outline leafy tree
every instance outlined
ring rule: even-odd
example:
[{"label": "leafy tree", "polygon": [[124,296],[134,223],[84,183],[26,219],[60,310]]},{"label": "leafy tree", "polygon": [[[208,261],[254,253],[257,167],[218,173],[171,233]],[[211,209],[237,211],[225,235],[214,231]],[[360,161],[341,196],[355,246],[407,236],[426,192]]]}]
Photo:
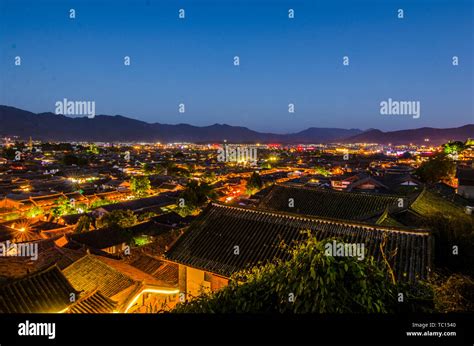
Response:
[{"label": "leafy tree", "polygon": [[33,218],[44,214],[44,209],[38,206],[32,206],[26,213],[26,217],[31,218]]},{"label": "leafy tree", "polygon": [[443,145],[443,150],[445,154],[450,155],[457,155],[459,154],[466,149],[466,147],[464,143],[460,141],[452,141],[454,142],[449,142]]},{"label": "leafy tree", "polygon": [[90,144],[87,150],[87,153],[90,154],[95,154],[95,155],[99,154],[99,149],[96,144],[92,143],[94,144]]},{"label": "leafy tree", "polygon": [[409,151],[405,151],[400,157],[403,159],[411,159],[413,157],[411,153]]},{"label": "leafy tree", "polygon": [[142,165],[143,172],[145,175],[149,175],[153,173],[154,172],[154,168],[151,164],[147,163],[146,163]]},{"label": "leafy tree", "polygon": [[[403,305],[411,310],[423,310],[430,307],[418,303],[420,298],[432,303],[433,295],[430,285],[422,283],[415,287],[392,282],[386,269],[371,257],[360,261],[354,257],[334,257],[325,255],[325,245],[330,239],[320,242],[315,237],[310,235],[307,240],[298,244],[291,251],[291,258],[285,262],[270,263],[237,273],[230,280],[228,286],[214,293],[205,293],[187,302],[177,305],[173,312],[208,313],[372,313],[390,313],[398,311]],[[405,304],[398,304],[398,296],[400,292],[404,293]]]},{"label": "leafy tree", "polygon": [[[204,204],[210,199],[216,198],[216,194],[212,187],[208,184],[203,182],[199,183],[198,181],[194,180],[190,180],[186,186],[185,190],[182,191],[179,197],[180,202],[178,202],[178,212],[181,216],[185,216],[191,214]],[[182,201],[185,205],[180,205]]]},{"label": "leafy tree", "polygon": [[55,201],[55,205],[51,210],[52,215],[55,217],[59,217],[63,215],[72,214],[76,213],[76,211],[75,204],[67,198],[66,197],[62,197]]},{"label": "leafy tree", "polygon": [[132,240],[134,245],[137,246],[143,246],[152,242],[152,241],[149,236],[145,235],[141,235],[141,236],[134,237]]},{"label": "leafy tree", "polygon": [[2,151],[2,156],[9,160],[14,160],[17,149],[12,147],[4,147]]},{"label": "leafy tree", "polygon": [[131,227],[138,223],[137,217],[132,210],[115,210],[111,212],[104,215],[99,219],[97,221],[97,228],[114,228],[112,227],[125,228]]},{"label": "leafy tree", "polygon": [[143,213],[139,215],[138,216],[138,221],[140,221],[141,222],[146,221],[153,217],[157,216],[157,213],[150,211],[148,212]]},{"label": "leafy tree", "polygon": [[87,215],[84,215],[79,218],[79,219],[75,229],[75,232],[79,233],[86,232],[90,230],[92,225],[92,219],[91,217]]},{"label": "leafy tree", "polygon": [[417,170],[416,173],[420,178],[424,182],[431,184],[436,183],[443,180],[449,180],[454,177],[456,168],[455,163],[442,154],[439,154],[425,162],[423,162]]},{"label": "leafy tree", "polygon": [[91,205],[91,209],[97,208],[101,206],[115,203],[117,202],[110,200],[106,198],[102,198],[102,199],[95,200]]},{"label": "leafy tree", "polygon": [[217,181],[217,177],[215,173],[216,172],[206,170],[203,175],[202,174],[201,180],[206,183],[211,184]]},{"label": "leafy tree", "polygon": [[173,156],[174,158],[178,158],[181,159],[185,158],[185,154],[183,152],[179,151],[178,151],[174,153]]},{"label": "leafy tree", "polygon": [[247,188],[247,194],[252,195],[263,187],[263,183],[260,176],[257,172],[253,172],[252,174],[247,181],[246,190]]},{"label": "leafy tree", "polygon": [[436,311],[443,313],[458,312],[470,312],[474,311],[474,280],[469,276],[456,273],[448,275],[443,273],[433,272],[432,275],[431,281],[434,287],[434,299]]},{"label": "leafy tree", "polygon": [[318,166],[314,168],[316,174],[321,175],[325,177],[327,177],[331,175],[331,172],[325,168],[320,166]]},{"label": "leafy tree", "polygon": [[151,188],[150,179],[146,176],[138,176],[136,177],[132,177],[130,181],[130,183],[131,189],[134,194],[139,197],[144,197],[148,195],[148,192]]},{"label": "leafy tree", "polygon": [[[468,215],[452,215],[447,211],[443,211],[443,213],[439,212],[431,215],[423,220],[421,226],[426,228],[432,230],[435,238],[435,264],[439,267],[447,268],[452,271],[461,272],[474,276],[474,218]],[[459,255],[453,255],[454,246],[456,246]]]}]

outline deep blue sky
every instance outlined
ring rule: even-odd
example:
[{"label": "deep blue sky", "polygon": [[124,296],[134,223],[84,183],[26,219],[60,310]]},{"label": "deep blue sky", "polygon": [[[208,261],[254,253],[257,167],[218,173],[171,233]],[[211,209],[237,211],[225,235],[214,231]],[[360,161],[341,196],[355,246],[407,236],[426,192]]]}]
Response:
[{"label": "deep blue sky", "polygon": [[[309,127],[378,128],[385,130],[423,127],[452,127],[474,122],[473,90],[474,0],[344,1],[198,0],[83,1],[0,0],[0,103],[36,112],[54,111],[55,102],[63,99],[96,101],[96,114],[119,114],[150,122],[208,125],[218,123],[246,126],[255,130],[284,133],[301,130]],[[415,119],[408,116],[388,117],[379,115],[379,103],[388,99],[421,101],[421,118]],[[296,104],[296,113],[290,115],[286,109],[289,102]],[[450,62],[453,55],[459,56],[460,65],[454,68]],[[186,20],[178,20],[179,8],[186,9]],[[405,20],[397,19],[397,8],[404,8]],[[131,66],[123,66],[123,58],[126,54],[132,58]],[[341,65],[344,54],[350,56],[350,67]],[[13,66],[16,55],[22,56],[22,67]],[[241,67],[232,66],[234,55],[240,56]],[[182,101],[186,106],[186,113],[178,114],[178,105]],[[76,8],[76,20],[69,19],[69,8]],[[288,20],[288,8],[295,9],[295,19]]]}]

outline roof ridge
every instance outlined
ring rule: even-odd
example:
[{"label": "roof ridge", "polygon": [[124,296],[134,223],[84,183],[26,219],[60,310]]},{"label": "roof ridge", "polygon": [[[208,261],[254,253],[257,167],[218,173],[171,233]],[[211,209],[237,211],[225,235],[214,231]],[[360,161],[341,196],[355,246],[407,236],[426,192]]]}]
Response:
[{"label": "roof ridge", "polygon": [[372,229],[389,232],[413,233],[415,234],[430,233],[430,231],[426,229],[414,229],[406,227],[398,227],[378,225],[370,224],[359,221],[353,221],[329,218],[317,217],[316,216],[304,215],[280,211],[269,211],[255,208],[251,207],[232,206],[224,205],[216,203],[212,203],[212,206],[215,207],[236,210],[248,211],[250,212],[289,218],[290,217],[301,220],[308,221],[318,221],[322,223],[329,223],[343,225],[353,227],[360,227],[366,229]]},{"label": "roof ridge", "polygon": [[296,187],[297,186],[289,186],[285,184],[280,183],[276,183],[275,186],[277,186],[289,189],[302,189],[306,190],[326,193],[343,194],[350,194],[360,196],[386,197],[388,197],[399,198],[400,196],[393,194],[370,194],[362,192],[352,191],[342,191],[330,189],[323,189],[318,187],[306,186],[305,185]]}]

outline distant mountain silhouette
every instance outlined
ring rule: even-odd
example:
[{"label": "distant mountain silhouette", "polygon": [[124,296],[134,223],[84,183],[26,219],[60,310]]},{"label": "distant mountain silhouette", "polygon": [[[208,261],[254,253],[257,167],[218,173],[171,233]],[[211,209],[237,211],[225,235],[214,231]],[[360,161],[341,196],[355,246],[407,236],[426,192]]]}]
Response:
[{"label": "distant mountain silhouette", "polygon": [[[383,144],[407,144],[411,143],[416,144],[423,144],[427,145],[431,144],[438,145],[455,140],[464,141],[468,138],[474,138],[474,124],[471,124],[456,128],[441,129],[426,127],[415,129],[404,130],[385,132],[376,129],[372,129],[356,135],[344,139],[343,142],[352,143],[367,143],[367,142]],[[429,142],[424,140],[429,138]]]},{"label": "distant mountain silhouette", "polygon": [[435,129],[425,128],[421,129],[390,132],[384,132],[377,130],[371,130],[364,132],[358,129],[322,128],[309,128],[298,133],[284,134],[261,133],[242,127],[223,124],[217,124],[201,127],[184,124],[171,125],[156,123],[152,124],[118,115],[113,116],[105,115],[99,115],[92,119],[85,117],[74,118],[52,113],[41,113],[37,114],[16,108],[0,105],[0,135],[17,136],[23,139],[33,138],[39,140],[70,141],[130,142],[221,142],[225,140],[230,142],[251,143],[326,143],[340,141],[356,142],[405,143],[409,142],[420,143],[428,136],[432,142],[439,140],[444,142],[450,139],[458,139],[463,140],[469,137],[474,137],[474,125],[468,125],[455,129]]},{"label": "distant mountain silhouette", "polygon": [[362,131],[357,129],[311,128],[301,132],[287,135],[255,132],[245,127],[232,126],[224,124],[217,124],[201,127],[184,124],[171,125],[155,123],[152,124],[118,115],[113,116],[99,115],[92,119],[85,117],[72,118],[52,113],[34,113],[8,106],[0,106],[0,135],[14,135],[25,139],[30,137],[41,140],[70,141],[95,141],[110,142],[114,141],[185,142],[221,142],[225,140],[232,142],[299,142],[303,143],[314,142],[329,142],[339,138],[343,138],[361,133]]}]

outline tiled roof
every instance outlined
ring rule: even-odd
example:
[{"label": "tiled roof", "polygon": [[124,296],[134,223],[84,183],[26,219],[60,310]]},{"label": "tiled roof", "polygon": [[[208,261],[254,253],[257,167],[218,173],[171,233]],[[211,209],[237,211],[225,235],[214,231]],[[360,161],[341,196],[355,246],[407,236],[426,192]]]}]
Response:
[{"label": "tiled roof", "polygon": [[97,249],[104,249],[115,245],[119,245],[123,243],[128,243],[131,239],[133,235],[123,229],[117,228],[106,228],[80,233],[76,233],[68,235],[68,239],[74,242],[88,246]]},{"label": "tiled roof", "polygon": [[175,264],[162,261],[150,256],[143,254],[140,255],[129,264],[134,267],[153,276],[159,280],[168,283],[166,284],[177,285],[178,281],[178,266]]},{"label": "tiled roof", "polygon": [[79,300],[68,308],[67,313],[112,313],[115,309],[118,303],[104,295],[99,291],[94,291]]},{"label": "tiled roof", "polygon": [[143,254],[138,255],[135,259],[129,264],[136,268],[142,271],[151,275],[154,275],[163,264],[163,261],[158,260],[153,257]]},{"label": "tiled roof", "polygon": [[[279,185],[275,185],[257,206],[262,209],[295,213],[328,218],[351,220],[365,220],[377,215],[381,215],[387,207],[397,206],[400,196],[348,192],[308,187],[298,187]],[[289,207],[289,200],[291,197],[294,202],[294,207]]]},{"label": "tiled roof", "polygon": [[101,291],[106,297],[111,297],[135,284],[135,281],[126,275],[104,263],[104,262],[92,255],[87,255],[66,268],[63,272],[66,277],[78,291],[91,292],[97,290]]},{"label": "tiled roof", "polygon": [[[380,245],[386,237],[385,255],[396,253],[389,261],[398,279],[412,280],[418,277],[426,278],[431,265],[432,237],[428,231],[415,230],[366,224],[357,222],[339,221],[285,213],[241,208],[212,204],[203,213],[189,228],[165,256],[172,261],[228,277],[233,273],[244,268],[277,258],[288,259],[290,255],[280,245],[282,241],[287,244],[304,239],[301,231],[309,230],[316,234],[317,239],[337,237],[348,243],[365,243],[366,256],[373,256],[377,261],[382,259]],[[239,246],[239,255],[234,254],[235,246]]]},{"label": "tiled roof", "polygon": [[4,256],[0,257],[0,278],[4,277],[9,279],[16,278],[41,271],[54,265],[58,266],[58,268],[62,270],[86,254],[82,251],[81,251],[55,246],[53,242],[51,246],[44,246],[42,242],[38,242],[38,257],[35,261],[28,257],[12,256]]},{"label": "tiled roof", "polygon": [[58,312],[69,306],[71,293],[77,294],[78,293],[55,265],[45,270],[22,278],[0,287],[0,313],[37,313]]}]

